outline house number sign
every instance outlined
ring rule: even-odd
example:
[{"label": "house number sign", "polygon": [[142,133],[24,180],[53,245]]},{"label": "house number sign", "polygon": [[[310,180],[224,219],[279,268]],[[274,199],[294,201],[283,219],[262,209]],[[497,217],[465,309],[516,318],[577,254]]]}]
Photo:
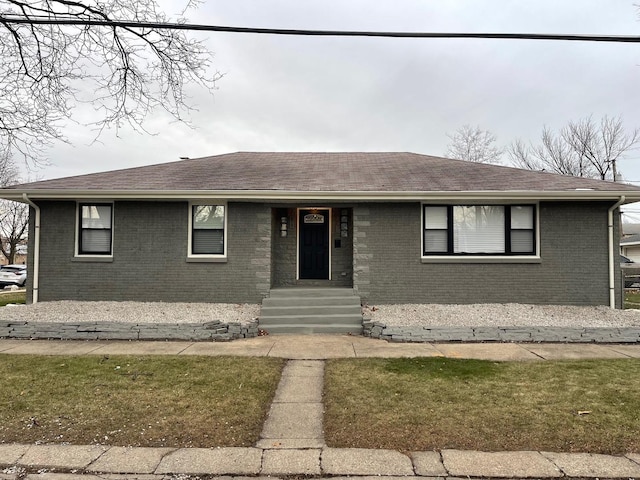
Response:
[{"label": "house number sign", "polygon": [[325,220],[324,215],[316,214],[308,214],[304,216],[304,223],[307,224],[323,224]]}]

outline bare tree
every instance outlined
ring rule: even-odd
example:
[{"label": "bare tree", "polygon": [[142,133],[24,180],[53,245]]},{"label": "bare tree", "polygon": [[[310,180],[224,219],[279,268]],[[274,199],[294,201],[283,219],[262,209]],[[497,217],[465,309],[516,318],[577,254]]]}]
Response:
[{"label": "bare tree", "polygon": [[[28,207],[22,203],[4,200],[0,200],[0,251],[9,264],[15,263],[15,257],[19,246],[23,244],[26,240],[28,232]],[[0,187],[4,187],[16,183],[20,180],[19,171],[12,157],[8,154],[0,155]]]},{"label": "bare tree", "polygon": [[482,129],[478,126],[473,127],[469,125],[465,125],[452,134],[447,134],[450,140],[447,150],[446,155],[458,159],[479,163],[499,163],[504,151],[496,146],[496,136],[490,132]]},{"label": "bare tree", "polygon": [[3,200],[0,203],[0,248],[3,256],[7,259],[7,263],[11,264],[15,263],[15,259],[19,246],[24,244],[27,238],[28,230],[28,209],[26,205],[21,203]]},{"label": "bare tree", "polygon": [[597,126],[590,117],[574,122],[569,122],[565,140],[581,158],[586,159],[593,167],[601,179],[611,178],[615,181],[617,177],[617,160],[630,150],[636,147],[640,139],[640,132],[637,128],[628,132],[624,128],[622,121],[620,117],[611,118],[605,115]]},{"label": "bare tree", "polygon": [[531,170],[546,171],[567,175],[586,177],[596,177],[595,172],[591,165],[583,158],[578,155],[564,139],[564,130],[557,135],[545,126],[541,136],[541,143],[536,145],[527,145],[520,139],[514,141],[507,148],[507,152],[512,164],[518,167]]},{"label": "bare tree", "polygon": [[630,150],[635,148],[640,141],[640,131],[636,129],[629,131],[625,130],[621,118],[604,116],[598,125],[589,117],[576,121],[571,121],[558,133],[554,133],[545,126],[541,136],[541,143],[525,145],[520,139],[512,142],[507,149],[511,162],[517,167],[575,176],[617,180],[617,160]]},{"label": "bare tree", "polygon": [[[201,42],[190,39],[181,31],[147,27],[134,27],[17,23],[15,19],[33,21],[37,19],[72,20],[126,21],[160,23],[170,21],[153,0],[0,0],[0,57],[2,61],[0,72],[0,153],[20,152],[26,159],[39,159],[45,147],[58,140],[65,140],[60,127],[71,117],[75,107],[81,104],[90,104],[97,113],[97,118],[90,121],[99,134],[106,127],[118,128],[126,123],[140,130],[148,114],[156,108],[163,109],[177,119],[182,120],[184,113],[190,109],[184,91],[186,83],[195,83],[211,90],[220,74],[208,72],[212,55]],[[185,21],[182,15],[173,23]],[[187,8],[193,6],[193,0],[189,0]]]}]

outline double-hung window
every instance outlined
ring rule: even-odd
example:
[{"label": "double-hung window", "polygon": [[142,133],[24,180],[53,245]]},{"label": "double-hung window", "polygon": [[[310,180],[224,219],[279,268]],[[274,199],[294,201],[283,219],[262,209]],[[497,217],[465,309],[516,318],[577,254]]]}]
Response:
[{"label": "double-hung window", "polygon": [[200,205],[192,204],[190,221],[191,229],[191,236],[190,255],[196,255],[221,256],[225,255],[225,205]]},{"label": "double-hung window", "polygon": [[453,256],[460,255],[526,255],[531,256],[536,254],[536,205],[424,205],[423,256],[444,255]]},{"label": "double-hung window", "polygon": [[78,215],[79,219],[78,228],[78,243],[77,250],[79,255],[112,255],[112,236],[113,214],[113,204],[97,204],[81,203],[78,207]]}]

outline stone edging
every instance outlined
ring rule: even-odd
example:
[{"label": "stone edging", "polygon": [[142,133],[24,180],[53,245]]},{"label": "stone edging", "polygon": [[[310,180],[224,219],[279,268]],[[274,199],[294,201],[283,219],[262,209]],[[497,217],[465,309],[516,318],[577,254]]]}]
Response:
[{"label": "stone edging", "polygon": [[[251,338],[259,336],[259,325],[257,319],[246,323],[213,321],[204,323],[136,323],[114,322],[56,322],[0,321],[0,338],[29,339],[95,340],[172,340],[195,341],[227,341],[244,338]],[[383,323],[364,319],[363,324],[363,336],[395,342],[416,343],[441,342],[520,342],[595,343],[640,343],[640,327],[603,328],[527,327],[418,327],[387,326]]]},{"label": "stone edging", "polygon": [[174,340],[197,341],[228,341],[241,338],[257,337],[259,333],[258,322],[255,320],[247,323],[234,322],[226,323],[219,321],[212,321],[204,323],[136,323],[114,322],[73,322],[67,323],[15,321],[0,321],[0,338],[31,339],[90,340]]},{"label": "stone edging", "polygon": [[414,327],[388,326],[383,323],[366,319],[363,323],[363,336],[386,340],[392,342],[413,342],[417,343],[438,342],[535,342],[584,343],[640,343],[640,327],[602,328],[593,328],[579,327],[575,328],[557,327]]}]

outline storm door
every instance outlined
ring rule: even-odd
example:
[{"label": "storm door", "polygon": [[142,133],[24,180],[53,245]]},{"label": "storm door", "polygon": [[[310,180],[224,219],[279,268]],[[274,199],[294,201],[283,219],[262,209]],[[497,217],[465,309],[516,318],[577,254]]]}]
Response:
[{"label": "storm door", "polygon": [[301,209],[299,212],[299,252],[299,279],[329,279],[329,274],[330,254],[329,250],[330,222],[330,210],[326,209]]}]

